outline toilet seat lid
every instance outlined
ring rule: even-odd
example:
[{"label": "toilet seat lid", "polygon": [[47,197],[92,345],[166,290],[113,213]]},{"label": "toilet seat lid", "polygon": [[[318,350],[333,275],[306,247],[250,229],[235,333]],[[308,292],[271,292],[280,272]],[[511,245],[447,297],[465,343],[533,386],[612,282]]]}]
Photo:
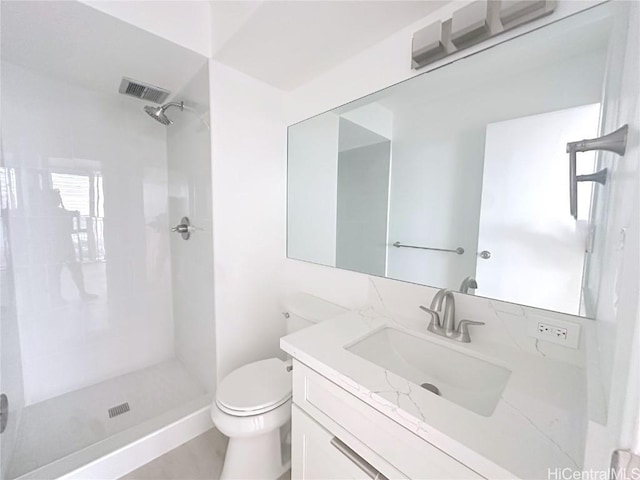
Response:
[{"label": "toilet seat lid", "polygon": [[277,358],[270,358],[245,365],[232,372],[223,379],[216,393],[216,401],[220,408],[227,411],[249,414],[249,412],[256,414],[264,412],[285,402],[291,397],[292,389],[292,382],[291,373],[286,370],[289,364]]}]

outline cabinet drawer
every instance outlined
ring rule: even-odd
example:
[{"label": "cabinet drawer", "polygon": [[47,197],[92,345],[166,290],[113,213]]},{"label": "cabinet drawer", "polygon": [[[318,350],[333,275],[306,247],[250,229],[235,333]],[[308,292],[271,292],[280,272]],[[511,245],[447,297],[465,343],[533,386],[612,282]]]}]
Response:
[{"label": "cabinet drawer", "polygon": [[[361,458],[348,452],[344,454],[335,444],[340,445],[340,440],[330,432],[325,429],[294,405],[292,409],[292,479],[301,480],[339,480],[343,479],[368,480],[375,478],[383,479],[375,469],[366,467],[366,462],[362,462]],[[358,464],[364,465],[364,471]]]},{"label": "cabinet drawer", "polygon": [[[477,479],[484,478],[455,459],[384,415],[372,407],[298,361],[294,361],[293,378],[293,402],[311,417],[340,437],[346,435],[357,441],[353,444],[344,439],[355,451],[383,473],[385,465],[376,465],[377,458],[382,459],[397,469],[399,474],[408,478],[425,479]],[[366,451],[375,453],[376,458],[370,460]]]}]

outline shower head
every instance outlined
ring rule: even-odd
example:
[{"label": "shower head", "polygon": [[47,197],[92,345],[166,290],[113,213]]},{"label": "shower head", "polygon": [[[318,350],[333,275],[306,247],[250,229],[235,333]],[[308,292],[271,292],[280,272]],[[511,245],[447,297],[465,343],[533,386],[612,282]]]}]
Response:
[{"label": "shower head", "polygon": [[176,103],[177,102],[172,102],[161,106],[156,107],[152,106],[145,106],[144,109],[147,114],[152,118],[164,125],[169,125],[173,123],[170,119],[166,116],[165,111],[169,108],[173,106],[178,107],[182,110],[184,110],[184,102]]}]

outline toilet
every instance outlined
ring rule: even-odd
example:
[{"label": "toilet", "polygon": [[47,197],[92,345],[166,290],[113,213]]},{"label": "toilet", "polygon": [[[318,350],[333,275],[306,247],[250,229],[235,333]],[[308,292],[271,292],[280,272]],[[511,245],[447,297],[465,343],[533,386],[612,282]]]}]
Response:
[{"label": "toilet", "polygon": [[[292,394],[291,361],[277,358],[270,358],[245,365],[228,374],[219,384],[211,409],[211,418],[219,431],[230,438],[220,479],[258,479],[275,480],[290,468],[290,429]],[[344,308],[308,294],[298,292],[288,297],[285,303],[288,334],[344,313]]]}]

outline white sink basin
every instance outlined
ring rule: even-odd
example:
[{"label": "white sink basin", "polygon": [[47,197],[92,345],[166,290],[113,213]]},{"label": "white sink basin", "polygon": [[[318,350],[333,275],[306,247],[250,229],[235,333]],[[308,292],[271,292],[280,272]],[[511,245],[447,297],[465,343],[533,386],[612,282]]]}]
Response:
[{"label": "white sink basin", "polygon": [[511,371],[503,367],[416,336],[391,328],[384,328],[349,346],[347,350],[417,385],[428,383],[434,385],[439,389],[441,397],[483,416],[491,416],[509,379]]}]

